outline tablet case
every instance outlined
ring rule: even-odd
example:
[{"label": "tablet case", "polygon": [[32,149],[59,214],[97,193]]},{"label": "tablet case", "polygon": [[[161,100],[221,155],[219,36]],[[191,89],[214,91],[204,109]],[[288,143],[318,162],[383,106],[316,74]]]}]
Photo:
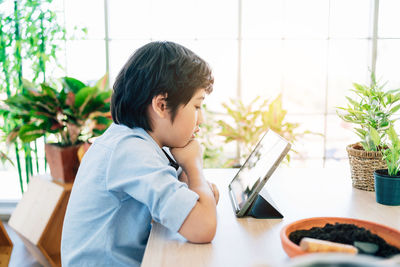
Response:
[{"label": "tablet case", "polygon": [[253,203],[249,208],[245,215],[246,216],[251,216],[255,218],[262,219],[274,219],[283,218],[283,215],[270,203],[273,203],[272,199],[271,199],[267,193],[264,193],[270,202],[267,201],[264,197],[259,194],[257,195],[256,199]]}]

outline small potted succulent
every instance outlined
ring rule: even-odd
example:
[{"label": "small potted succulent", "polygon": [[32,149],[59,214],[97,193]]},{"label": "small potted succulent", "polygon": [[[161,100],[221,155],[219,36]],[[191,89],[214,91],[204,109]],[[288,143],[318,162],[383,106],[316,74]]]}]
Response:
[{"label": "small potted succulent", "polygon": [[337,112],[339,117],[355,126],[353,131],[360,137],[360,142],[348,145],[346,148],[349,157],[353,187],[363,190],[374,191],[374,181],[373,172],[377,169],[382,169],[386,168],[386,164],[382,157],[381,151],[383,147],[381,142],[385,134],[385,132],[394,121],[393,114],[400,109],[400,89],[392,90],[385,92],[383,89],[385,85],[378,84],[372,72],[370,86],[353,83],[354,89],[350,90],[355,93],[356,98],[345,97],[348,100],[347,107],[339,107]]},{"label": "small potted succulent", "polygon": [[382,151],[383,157],[387,164],[387,169],[382,169],[374,171],[375,187],[376,201],[381,204],[388,205],[400,205],[400,141],[398,136],[392,125],[386,132],[388,141],[386,142],[385,147]]},{"label": "small potted succulent", "polygon": [[46,158],[48,162],[53,179],[63,182],[71,182],[74,180],[79,164],[77,152],[81,144],[85,143],[89,138],[97,136],[104,132],[111,122],[110,109],[110,99],[112,91],[106,87],[107,81],[107,74],[93,86],[88,85],[76,79],[68,77],[62,77],[60,87],[55,83],[51,85],[43,83],[39,87],[24,80],[24,89],[22,94],[13,96],[4,101],[8,106],[10,113],[14,118],[22,119],[23,125],[17,125],[8,135],[8,141],[11,142],[16,138],[20,138],[23,142],[30,142],[40,137],[50,135],[57,138],[55,143],[45,143]]}]

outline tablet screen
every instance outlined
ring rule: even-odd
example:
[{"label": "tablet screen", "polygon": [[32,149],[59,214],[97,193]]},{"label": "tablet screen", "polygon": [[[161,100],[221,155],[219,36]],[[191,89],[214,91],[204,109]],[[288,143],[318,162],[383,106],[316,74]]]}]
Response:
[{"label": "tablet screen", "polygon": [[268,179],[282,158],[287,152],[287,151],[290,146],[288,142],[277,134],[272,131],[268,131],[262,138],[252,153],[233,179],[230,186],[237,205],[241,210],[246,201],[257,188],[261,182],[266,182],[262,179]]}]

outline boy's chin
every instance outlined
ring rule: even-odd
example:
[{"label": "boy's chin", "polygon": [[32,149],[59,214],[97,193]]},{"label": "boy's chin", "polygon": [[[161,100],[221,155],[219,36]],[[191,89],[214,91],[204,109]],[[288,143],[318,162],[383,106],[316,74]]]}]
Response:
[{"label": "boy's chin", "polygon": [[188,141],[179,143],[180,144],[173,144],[172,146],[168,146],[171,148],[182,148],[187,146],[191,141],[195,139],[196,138],[190,138]]}]

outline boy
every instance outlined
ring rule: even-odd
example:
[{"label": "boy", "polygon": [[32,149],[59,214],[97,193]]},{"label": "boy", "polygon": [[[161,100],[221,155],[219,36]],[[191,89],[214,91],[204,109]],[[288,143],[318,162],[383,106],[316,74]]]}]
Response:
[{"label": "boy", "polygon": [[[104,134],[95,141],[82,160],[70,197],[64,221],[61,248],[62,266],[140,266],[151,228],[151,220],[158,222],[173,231],[178,232],[190,242],[199,243],[211,242],[216,232],[216,206],[219,196],[217,188],[205,180],[202,171],[202,155],[199,143],[194,139],[202,119],[201,106],[206,94],[212,92],[213,80],[211,71],[206,62],[185,47],[171,42],[152,42],[138,49],[123,67],[115,81],[111,103],[112,118],[114,122]],[[168,147],[176,162],[163,147]]]}]

